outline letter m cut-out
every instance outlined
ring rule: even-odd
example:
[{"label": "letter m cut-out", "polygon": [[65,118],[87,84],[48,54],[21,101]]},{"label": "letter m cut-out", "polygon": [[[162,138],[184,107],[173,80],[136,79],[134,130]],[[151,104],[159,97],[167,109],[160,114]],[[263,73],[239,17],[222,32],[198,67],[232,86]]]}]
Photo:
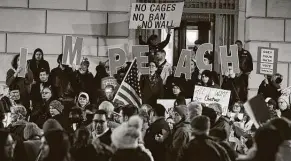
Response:
[{"label": "letter m cut-out", "polygon": [[72,65],[74,63],[74,59],[76,64],[76,65],[80,65],[81,59],[81,54],[83,42],[83,38],[81,38],[77,37],[76,42],[73,50],[72,36],[66,36],[65,41],[64,53],[63,56],[62,63],[66,65]]}]

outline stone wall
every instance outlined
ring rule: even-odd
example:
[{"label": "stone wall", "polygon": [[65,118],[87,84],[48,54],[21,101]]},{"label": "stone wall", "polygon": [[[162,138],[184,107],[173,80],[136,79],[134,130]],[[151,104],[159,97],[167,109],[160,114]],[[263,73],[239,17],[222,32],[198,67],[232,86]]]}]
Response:
[{"label": "stone wall", "polygon": [[278,48],[279,49],[278,64],[278,73],[282,74],[284,78],[282,85],[284,87],[291,86],[291,79],[289,78],[291,75],[291,9],[291,0],[240,0],[239,23],[239,31],[238,38],[245,42],[245,48],[250,51],[253,57],[254,61],[254,70],[250,77],[249,84],[250,92],[249,97],[256,95],[259,85],[264,78],[260,75],[256,74],[257,58],[257,54],[258,46]]},{"label": "stone wall", "polygon": [[56,63],[57,55],[63,53],[65,35],[79,36],[84,38],[83,49],[82,54],[89,58],[90,62],[90,70],[94,75],[96,65],[101,61],[106,60],[106,56],[107,47],[112,45],[127,48],[129,44],[134,44],[134,32],[128,29],[130,4],[136,0],[0,0],[0,52],[1,56],[0,61],[0,83],[3,84],[5,82],[7,70],[11,67],[10,63],[14,55],[20,52],[20,47],[28,48],[30,55],[37,48],[42,48],[45,54],[45,59],[49,61],[51,68],[57,67]]}]

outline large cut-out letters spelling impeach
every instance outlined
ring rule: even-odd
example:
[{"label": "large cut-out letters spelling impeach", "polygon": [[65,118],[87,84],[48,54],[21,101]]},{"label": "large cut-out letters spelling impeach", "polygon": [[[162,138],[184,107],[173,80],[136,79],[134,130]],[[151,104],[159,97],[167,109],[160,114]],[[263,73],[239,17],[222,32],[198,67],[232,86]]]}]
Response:
[{"label": "large cut-out letters spelling impeach", "polygon": [[83,43],[83,38],[78,37],[76,38],[76,42],[73,50],[72,36],[66,36],[65,41],[64,53],[63,56],[62,63],[66,65],[73,65],[74,63],[74,59],[76,65],[80,65],[81,61],[81,55]]},{"label": "large cut-out letters spelling impeach", "polygon": [[[237,45],[230,45],[231,56],[228,56],[227,51],[227,46],[220,46],[220,58],[222,66],[222,72],[225,73],[228,69],[228,63],[232,64],[234,72],[239,73],[240,72],[239,68],[239,64],[238,53]],[[192,51],[186,49],[182,49],[180,56],[174,76],[179,78],[183,72],[187,79],[191,79],[191,57]],[[109,64],[111,75],[117,74],[117,68],[125,64],[126,60],[126,55],[124,50],[120,48],[110,48],[108,50]],[[149,51],[148,46],[144,45],[133,45],[132,50],[133,55],[137,60],[138,68],[141,74],[149,74],[149,68],[141,66],[144,63],[148,63],[148,58],[145,56],[141,56],[141,54]],[[198,69],[212,70],[212,64],[205,64],[204,60],[204,56],[207,51],[209,52],[213,50],[213,45],[208,43],[199,46],[195,58]],[[119,59],[116,59],[117,54],[119,57]]]},{"label": "large cut-out letters spelling impeach", "polygon": [[227,51],[227,47],[225,46],[220,46],[220,52],[221,68],[222,72],[224,73],[229,71],[229,69],[228,67],[230,62],[232,64],[233,72],[236,73],[240,73],[239,64],[238,52],[238,48],[237,45],[230,45],[230,56],[228,56]]}]

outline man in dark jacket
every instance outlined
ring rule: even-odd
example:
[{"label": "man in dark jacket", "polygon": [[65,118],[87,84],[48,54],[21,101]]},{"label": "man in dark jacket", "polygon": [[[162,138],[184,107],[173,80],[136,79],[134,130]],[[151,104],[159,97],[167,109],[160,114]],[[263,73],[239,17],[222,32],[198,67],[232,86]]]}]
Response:
[{"label": "man in dark jacket", "polygon": [[151,123],[149,127],[146,132],[144,139],[145,145],[146,148],[150,150],[155,161],[165,161],[166,157],[166,141],[170,131],[170,128],[168,124],[165,120],[165,109],[162,105],[158,104],[154,106],[153,105],[153,110],[150,116],[150,121]]},{"label": "man in dark jacket", "polygon": [[230,161],[230,159],[225,149],[217,143],[214,141],[208,136],[210,128],[210,121],[208,117],[204,116],[197,116],[192,120],[191,124],[193,135],[196,137],[188,143],[182,150],[179,156],[178,157],[177,161]]},{"label": "man in dark jacket", "polygon": [[168,153],[169,158],[166,160],[171,161],[176,161],[177,157],[181,151],[182,148],[188,143],[189,143],[191,135],[191,129],[189,121],[189,117],[188,110],[186,105],[181,105],[179,106],[175,106],[173,116],[175,124],[171,135],[170,136],[168,140],[169,142],[169,149],[168,147],[169,153]]},{"label": "man in dark jacket", "polygon": [[248,87],[248,83],[249,75],[253,69],[253,60],[251,55],[250,52],[244,49],[243,50],[242,44],[243,46],[242,41],[238,40],[234,43],[236,43],[238,47],[239,64],[239,65],[241,72],[241,76],[242,76],[245,83],[246,87]]}]

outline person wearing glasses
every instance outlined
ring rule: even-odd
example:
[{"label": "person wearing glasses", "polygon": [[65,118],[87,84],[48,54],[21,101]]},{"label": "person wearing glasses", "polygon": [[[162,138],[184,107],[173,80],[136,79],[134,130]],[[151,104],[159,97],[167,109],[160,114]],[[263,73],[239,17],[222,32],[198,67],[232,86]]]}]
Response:
[{"label": "person wearing glasses", "polygon": [[102,110],[97,110],[94,115],[92,123],[89,125],[87,127],[90,132],[90,139],[92,140],[96,140],[97,138],[101,141],[100,142],[106,145],[111,146],[112,140],[111,142],[111,137],[112,131],[108,126],[108,119],[106,111]]}]

